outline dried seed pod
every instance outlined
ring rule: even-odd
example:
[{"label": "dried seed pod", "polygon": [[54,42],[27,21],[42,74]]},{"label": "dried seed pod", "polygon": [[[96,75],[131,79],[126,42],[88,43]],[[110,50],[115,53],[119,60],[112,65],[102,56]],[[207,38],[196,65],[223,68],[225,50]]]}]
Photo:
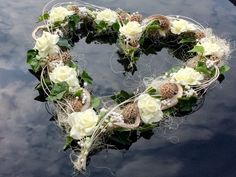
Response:
[{"label": "dried seed pod", "polygon": [[65,63],[65,64],[69,62],[72,58],[72,57],[69,52],[63,52],[60,56],[59,54],[51,55],[48,57],[48,62],[50,62],[58,60],[59,61],[60,60],[64,61],[62,62]]},{"label": "dried seed pod", "polygon": [[115,121],[114,126],[119,127],[125,128],[128,129],[135,129],[139,126],[141,122],[141,118],[140,116],[138,107],[136,103],[129,103],[131,104],[127,104],[125,108],[123,110],[122,116],[123,115],[126,122],[116,122]]},{"label": "dried seed pod", "polygon": [[67,10],[72,11],[73,11],[77,14],[81,13],[80,12],[79,7],[75,5],[69,5],[68,7],[67,5]]},{"label": "dried seed pod", "polygon": [[49,55],[48,60],[48,62],[56,61],[57,60],[61,60],[60,56],[57,54],[53,54],[55,55]]},{"label": "dried seed pod", "polygon": [[160,25],[163,30],[169,30],[171,25],[170,26],[170,22],[168,18],[164,16],[158,16],[157,18],[159,21]]},{"label": "dried seed pod", "polygon": [[136,21],[140,23],[142,22],[143,18],[143,16],[141,14],[137,13],[133,13],[130,17],[130,21]]},{"label": "dried seed pod", "polygon": [[64,63],[69,63],[67,62],[71,61],[72,57],[70,53],[68,52],[63,52],[61,55],[61,57]]},{"label": "dried seed pod", "polygon": [[82,101],[80,100],[75,99],[77,100],[72,101],[71,105],[74,111],[78,112],[81,111],[81,110],[83,106]]},{"label": "dried seed pod", "polygon": [[162,97],[166,99],[167,98],[171,98],[175,96],[178,92],[178,88],[176,84],[174,83],[166,83],[162,85],[161,85],[160,89],[160,93]]},{"label": "dried seed pod", "polygon": [[199,30],[195,30],[197,31],[194,31],[196,39],[201,39],[205,37],[205,33]]},{"label": "dried seed pod", "polygon": [[212,55],[212,57],[211,55],[209,59],[213,61],[214,61],[215,64],[219,64],[220,62],[220,58],[218,56]]},{"label": "dried seed pod", "polygon": [[118,12],[120,20],[123,21],[125,21],[129,19],[130,15],[126,12],[122,10],[119,10]]},{"label": "dried seed pod", "polygon": [[173,107],[178,104],[178,100],[179,102],[178,98],[181,98],[183,95],[183,87],[179,84],[177,83],[176,85],[178,90],[176,94],[171,98],[170,98],[163,100],[166,102],[168,102],[168,104],[161,104],[161,110],[165,110],[169,108]]},{"label": "dried seed pod", "polygon": [[130,103],[126,105],[123,110],[122,114],[125,120],[129,120],[134,119],[139,115],[139,110],[136,103]]}]

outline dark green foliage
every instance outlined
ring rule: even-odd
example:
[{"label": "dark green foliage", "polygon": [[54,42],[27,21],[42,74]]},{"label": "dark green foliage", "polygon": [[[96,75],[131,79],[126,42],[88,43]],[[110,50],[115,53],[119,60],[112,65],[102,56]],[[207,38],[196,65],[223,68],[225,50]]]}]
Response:
[{"label": "dark green foliage", "polygon": [[63,150],[65,151],[70,147],[72,142],[73,142],[73,138],[69,136],[67,136],[65,146],[64,144]]},{"label": "dark green foliage", "polygon": [[92,99],[92,107],[95,108],[99,107],[101,103],[101,99],[98,97],[93,96]]},{"label": "dark green foliage", "polygon": [[133,93],[129,93],[123,90],[118,93],[118,94],[111,96],[111,100],[112,98],[117,104],[118,102],[118,104],[123,102],[133,97],[135,95]]},{"label": "dark green foliage", "polygon": [[51,92],[51,93],[47,98],[48,101],[52,101],[61,100],[64,96],[67,92],[68,94],[69,89],[69,85],[65,82],[61,82],[61,83],[54,84],[52,89]]},{"label": "dark green foliage", "polygon": [[38,21],[39,22],[43,22],[41,21],[48,20],[49,19],[49,15],[48,12],[44,13],[43,15],[39,16]]},{"label": "dark green foliage", "polygon": [[30,49],[27,53],[27,64],[29,64],[34,72],[37,73],[41,68],[41,61],[39,57],[37,57],[38,55],[38,51],[33,49],[31,51]]},{"label": "dark green foliage", "polygon": [[85,82],[90,83],[88,84],[92,84],[93,79],[92,78],[88,73],[84,70],[81,75],[81,79]]}]

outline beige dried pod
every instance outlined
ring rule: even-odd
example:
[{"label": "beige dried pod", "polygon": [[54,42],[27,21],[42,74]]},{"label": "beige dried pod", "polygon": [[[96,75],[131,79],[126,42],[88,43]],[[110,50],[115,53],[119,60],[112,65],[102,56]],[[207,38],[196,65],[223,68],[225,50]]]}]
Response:
[{"label": "beige dried pod", "polygon": [[130,103],[126,105],[123,109],[122,114],[125,120],[129,120],[127,121],[134,119],[138,116],[139,112],[139,110],[136,103]]},{"label": "beige dried pod", "polygon": [[[161,110],[165,110],[169,108],[173,107],[178,104],[178,98],[181,98],[183,95],[183,88],[180,84],[176,83],[175,83],[178,89],[178,92],[171,98],[167,98],[169,99],[162,100],[161,109]],[[164,103],[165,101],[166,103],[166,104]]]},{"label": "beige dried pod", "polygon": [[133,13],[132,15],[131,13],[130,20],[131,21],[135,21],[139,23],[141,23],[143,19],[143,16],[139,13]]},{"label": "beige dried pod", "polygon": [[201,30],[198,30],[194,31],[196,39],[200,40],[201,39],[205,37],[206,37],[204,32],[200,31]]},{"label": "beige dried pod", "polygon": [[72,101],[71,105],[74,111],[76,112],[80,112],[83,106],[82,101],[78,99],[76,99]]},{"label": "beige dried pod", "polygon": [[169,30],[171,25],[169,19],[167,17],[163,16],[157,16],[157,18],[159,21],[160,25],[163,30]]},{"label": "beige dried pod", "polygon": [[72,11],[73,11],[77,14],[79,15],[80,11],[78,6],[76,5],[68,5],[67,8],[67,10]]},{"label": "beige dried pod", "polygon": [[58,60],[62,60],[64,64],[67,64],[70,60],[71,62],[72,57],[70,53],[66,51],[67,52],[63,52],[60,54],[49,55],[48,60],[48,62],[52,62]]},{"label": "beige dried pod", "polygon": [[160,92],[161,96],[165,99],[174,97],[178,92],[178,88],[176,84],[174,83],[166,83],[160,86]]},{"label": "beige dried pod", "polygon": [[127,104],[123,110],[122,114],[125,120],[124,122],[115,122],[112,124],[116,127],[119,127],[129,129],[133,129],[138,128],[141,122],[141,118],[140,116],[138,107],[136,103],[131,103]]}]

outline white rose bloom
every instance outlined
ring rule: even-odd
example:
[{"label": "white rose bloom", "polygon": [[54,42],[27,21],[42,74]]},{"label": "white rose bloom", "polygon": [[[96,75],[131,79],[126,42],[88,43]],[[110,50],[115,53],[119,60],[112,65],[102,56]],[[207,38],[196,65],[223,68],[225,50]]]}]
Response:
[{"label": "white rose bloom", "polygon": [[173,20],[175,21],[171,22],[171,31],[173,34],[177,34],[178,35],[182,33],[187,31],[191,31],[196,30],[196,28],[194,24],[188,22],[188,21],[181,19],[177,19],[179,20]]},{"label": "white rose bloom", "polygon": [[49,33],[44,31],[41,37],[37,38],[36,43],[34,48],[38,50],[39,51],[39,55],[43,58],[44,58],[49,55],[53,54],[58,53],[60,49],[58,45],[57,44],[59,40],[59,36],[54,34]]},{"label": "white rose bloom", "polygon": [[93,109],[87,109],[86,111],[82,112],[74,112],[70,114],[69,115],[68,122],[71,127],[70,136],[75,139],[78,140],[82,139],[83,137],[92,135],[97,124],[99,119],[97,114],[96,113]]},{"label": "white rose bloom", "polygon": [[80,87],[79,82],[77,77],[77,73],[75,68],[72,68],[68,66],[57,66],[53,71],[49,73],[49,77],[51,81],[55,83],[66,82],[69,86],[69,91],[72,93],[76,92],[79,88]]},{"label": "white rose bloom", "polygon": [[200,84],[200,80],[201,82],[204,78],[204,76],[203,75],[192,68],[188,67],[184,67],[186,68],[182,68],[177,72],[172,74],[172,79],[173,79],[177,82],[183,85],[196,85]]},{"label": "white rose bloom", "polygon": [[143,27],[137,22],[136,21],[132,21],[130,22],[129,22],[125,25],[121,27],[119,31],[120,31],[120,33],[128,38],[135,40],[139,40],[141,36],[143,31]]},{"label": "white rose bloom", "polygon": [[52,23],[58,22],[62,22],[66,17],[74,14],[74,11],[72,11],[66,10],[68,9],[63,7],[59,6],[61,7],[56,7],[52,8],[49,14],[49,22]]},{"label": "white rose bloom", "polygon": [[221,60],[226,59],[228,58],[231,51],[230,48],[230,43],[224,39],[222,39],[218,37],[213,34],[212,29],[208,28],[204,30],[206,37],[201,39],[198,44],[199,45],[203,46],[205,50],[204,53],[205,57],[207,55],[213,55],[219,57]]},{"label": "white rose bloom", "polygon": [[99,12],[97,12],[97,15],[95,21],[98,25],[101,21],[105,21],[110,26],[116,22],[118,18],[118,16],[116,12],[109,9],[104,9],[106,10],[103,10]]},{"label": "white rose bloom", "polygon": [[143,122],[149,124],[153,123],[158,122],[163,118],[163,112],[161,110],[161,103],[159,99],[156,99],[152,97],[148,94],[143,94],[138,97],[138,107],[140,112],[141,118]]},{"label": "white rose bloom", "polygon": [[203,55],[205,56],[212,55],[216,56],[220,58],[223,57],[224,53],[224,51],[220,45],[215,41],[208,38],[204,38],[196,45],[199,45],[203,47],[204,48],[204,52]]}]

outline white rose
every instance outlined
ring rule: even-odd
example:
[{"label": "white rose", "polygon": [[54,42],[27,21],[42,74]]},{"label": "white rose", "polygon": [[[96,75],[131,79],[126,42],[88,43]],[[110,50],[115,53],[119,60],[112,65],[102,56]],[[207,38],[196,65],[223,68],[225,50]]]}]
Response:
[{"label": "white rose", "polygon": [[[227,59],[231,51],[229,42],[224,39],[222,39],[218,37],[213,34],[212,29],[206,28],[204,31],[206,37],[201,39],[198,44],[199,45],[203,46],[205,50],[204,51],[203,55],[205,56],[209,55],[213,55],[219,57],[221,60],[226,59]],[[224,57],[226,58],[223,58]]]},{"label": "white rose", "polygon": [[200,84],[200,80],[201,82],[204,78],[204,76],[203,75],[192,68],[188,67],[184,67],[186,68],[181,68],[178,72],[174,73],[173,72],[172,78],[174,79],[179,83],[183,85],[196,85]]},{"label": "white rose", "polygon": [[49,22],[53,23],[57,22],[61,22],[65,20],[64,19],[68,16],[72,15],[75,13],[72,11],[70,11],[65,8],[60,6],[61,7],[56,7],[52,8],[49,14]]},{"label": "white rose", "polygon": [[98,25],[101,21],[105,21],[110,26],[116,22],[118,18],[118,16],[116,12],[109,9],[105,9],[105,10],[98,12],[96,17],[95,21]]},{"label": "white rose", "polygon": [[221,46],[219,46],[216,42],[211,40],[207,38],[203,38],[197,45],[202,46],[204,48],[204,52],[203,55],[206,56],[211,55],[218,56],[220,58],[224,55],[224,51]]},{"label": "white rose", "polygon": [[120,33],[128,38],[135,40],[139,40],[142,34],[143,30],[142,26],[137,22],[136,21],[132,21],[130,22],[129,22],[125,25],[121,27],[119,31],[120,31]]},{"label": "white rose", "polygon": [[41,37],[36,40],[36,43],[34,48],[38,50],[39,51],[39,55],[43,58],[44,58],[49,55],[53,54],[58,53],[60,49],[58,45],[57,44],[59,40],[59,36],[57,35],[52,34],[48,32],[46,32],[44,31]]},{"label": "white rose", "polygon": [[163,112],[161,110],[161,103],[159,99],[156,99],[152,97],[148,94],[143,94],[138,97],[138,107],[140,112],[141,118],[143,122],[149,124],[154,123],[160,121],[163,117]]},{"label": "white rose", "polygon": [[184,32],[188,31],[192,31],[196,29],[195,25],[191,23],[188,22],[188,21],[181,19],[177,19],[179,20],[174,20],[171,24],[171,31],[173,34],[177,34],[178,35]]},{"label": "white rose", "polygon": [[97,124],[99,119],[98,116],[93,109],[87,109],[86,111],[82,112],[74,112],[70,114],[69,115],[68,122],[71,127],[70,136],[75,139],[78,140],[82,139],[83,137],[92,135]]},{"label": "white rose", "polygon": [[79,82],[77,77],[77,73],[75,68],[72,68],[68,66],[57,66],[53,71],[49,73],[49,77],[51,81],[55,83],[66,82],[69,86],[69,91],[73,93],[77,91],[79,88],[80,87]]}]

